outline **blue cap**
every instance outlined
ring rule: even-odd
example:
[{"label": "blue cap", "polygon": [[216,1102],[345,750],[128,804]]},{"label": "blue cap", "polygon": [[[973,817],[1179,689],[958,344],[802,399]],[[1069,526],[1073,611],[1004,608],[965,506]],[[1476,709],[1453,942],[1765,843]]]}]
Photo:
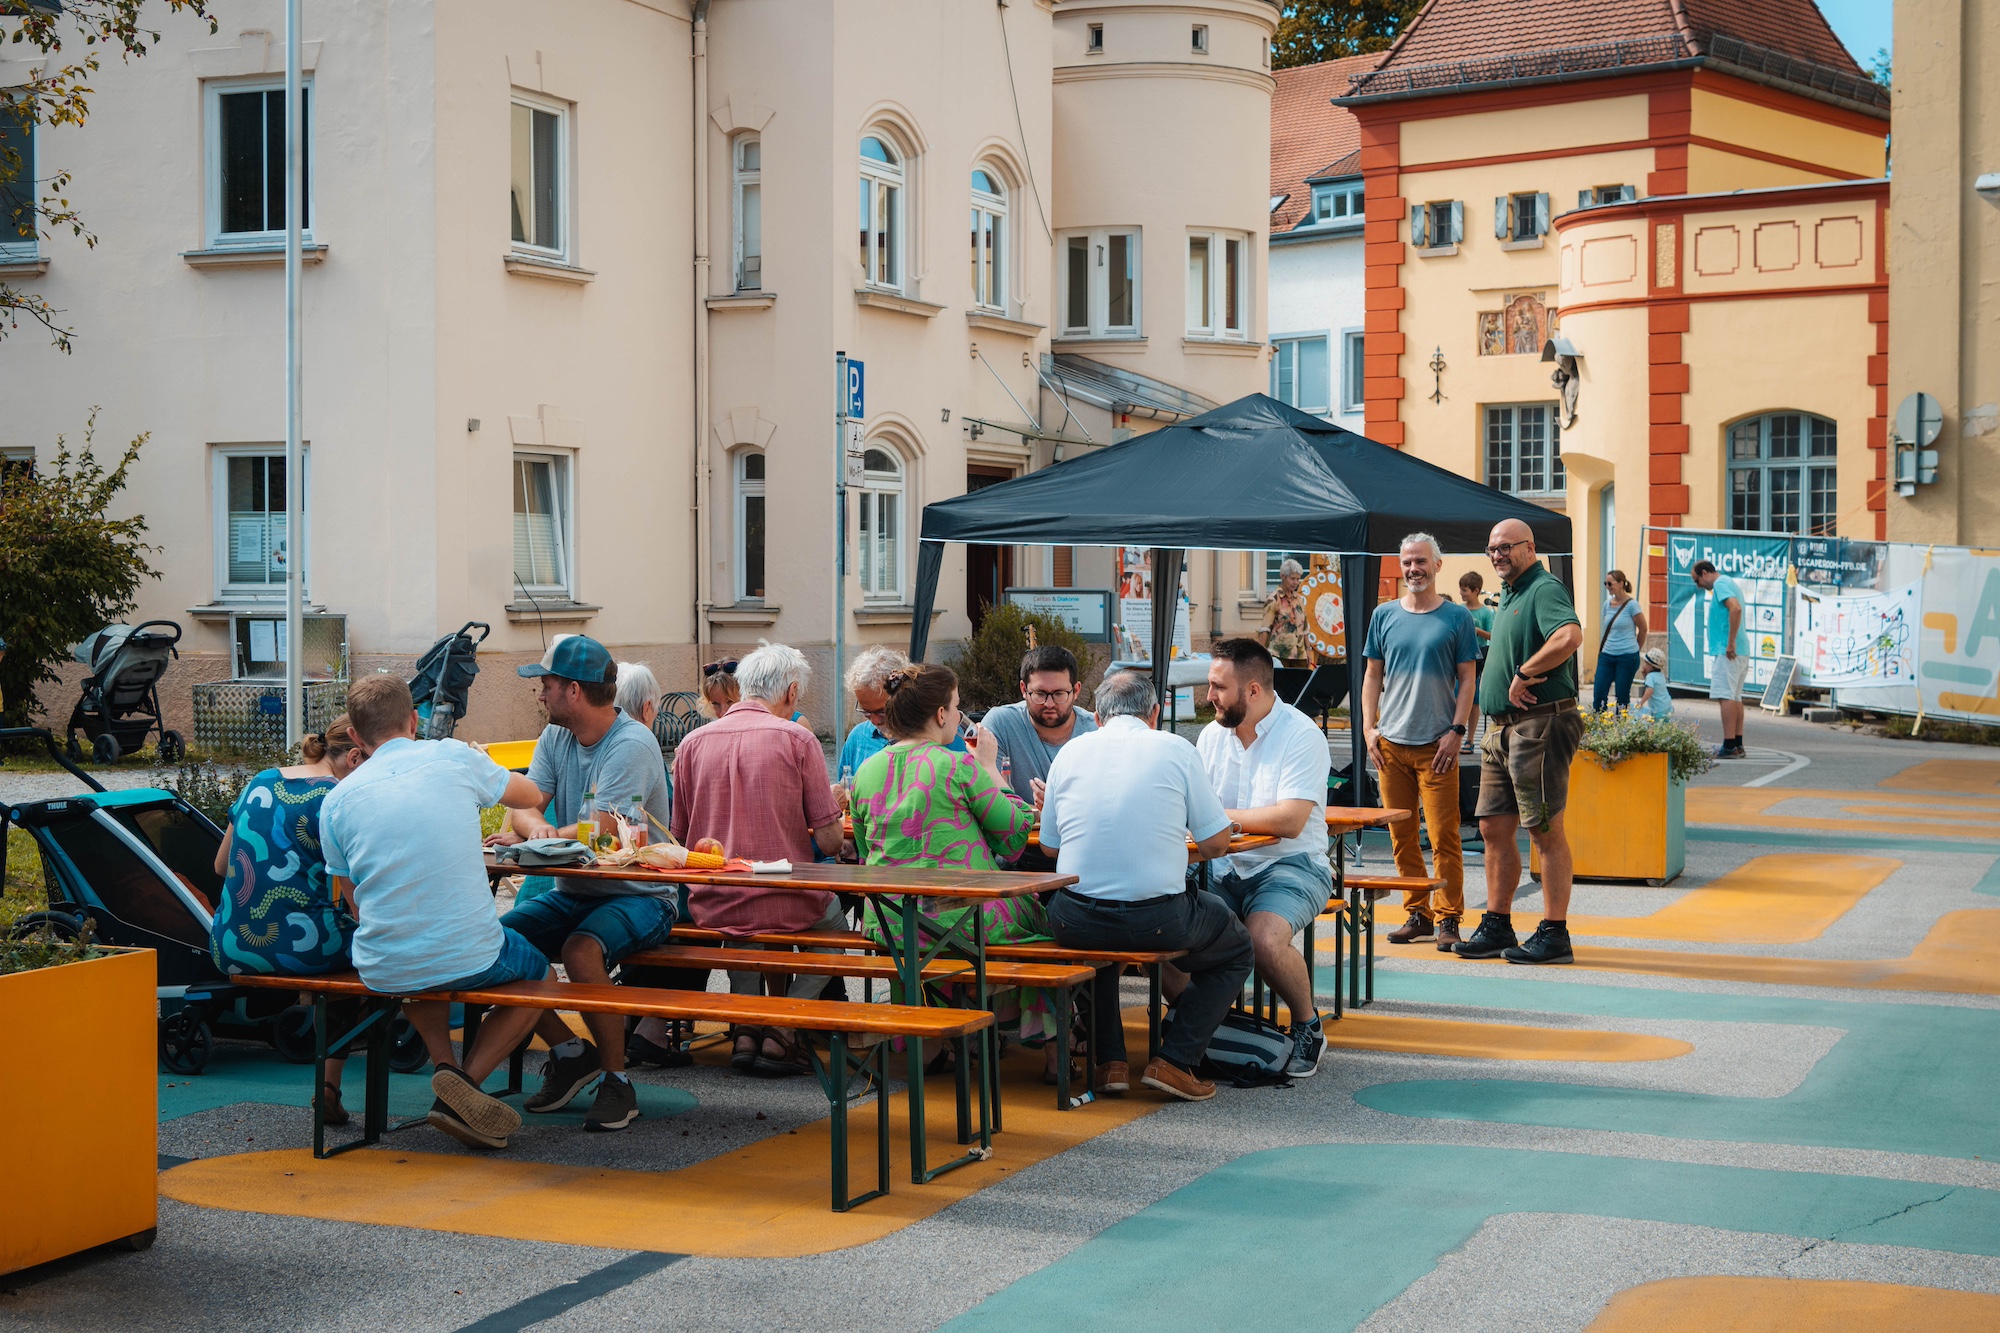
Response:
[{"label": "blue cap", "polygon": [[573,635],[564,638],[555,645],[540,663],[523,665],[517,668],[517,675],[527,678],[554,675],[572,680],[588,682],[615,682],[617,674],[616,663],[607,650],[595,640],[585,635]]}]

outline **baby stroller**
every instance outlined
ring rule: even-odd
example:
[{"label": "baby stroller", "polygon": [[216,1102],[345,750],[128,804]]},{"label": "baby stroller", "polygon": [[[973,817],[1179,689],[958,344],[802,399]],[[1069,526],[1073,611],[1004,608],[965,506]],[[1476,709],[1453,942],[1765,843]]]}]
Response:
[{"label": "baby stroller", "polygon": [[[212,907],[225,882],[214,866],[224,834],[207,817],[167,790],[144,788],[109,792],[62,753],[49,730],[38,728],[0,729],[0,740],[40,739],[57,761],[91,790],[76,796],[11,805],[0,801],[0,883],[4,883],[6,832],[11,824],[25,829],[37,844],[48,894],[48,908],[19,917],[10,930],[15,939],[45,933],[74,940],[90,922],[96,943],[156,950],[160,1060],[172,1072],[197,1075],[207,1063],[216,1033],[267,1040],[288,1060],[309,1064],[315,1055],[311,1009],[281,991],[237,986],[214,965],[209,944]],[[407,1073],[421,1068],[428,1058],[417,1034],[401,1017],[391,1031],[390,1067]]]},{"label": "baby stroller", "polygon": [[181,627],[173,621],[155,620],[134,627],[114,623],[95,632],[73,649],[72,657],[92,668],[67,725],[69,758],[80,761],[84,755],[78,732],[90,741],[92,758],[107,765],[142,747],[153,730],[160,733],[157,753],[161,763],[177,763],[186,751],[181,733],[164,728],[156,686],[171,658],[177,658]]},{"label": "baby stroller", "polygon": [[[416,663],[416,675],[409,683],[426,739],[449,739],[467,710],[469,690],[479,670],[476,660],[477,648],[491,632],[489,624],[469,621],[458,632],[440,638]],[[480,632],[475,639],[470,632],[476,628]]]}]

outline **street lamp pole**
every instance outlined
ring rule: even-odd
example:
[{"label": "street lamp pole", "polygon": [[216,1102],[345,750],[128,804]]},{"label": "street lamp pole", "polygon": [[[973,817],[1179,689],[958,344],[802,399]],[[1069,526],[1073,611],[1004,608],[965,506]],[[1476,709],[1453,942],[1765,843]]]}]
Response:
[{"label": "street lamp pole", "polygon": [[301,0],[285,0],[285,402],[286,417],[285,526],[286,644],[285,653],[285,737],[288,745],[300,742],[305,730],[302,659],[305,543],[304,539],[301,380],[302,169]]}]

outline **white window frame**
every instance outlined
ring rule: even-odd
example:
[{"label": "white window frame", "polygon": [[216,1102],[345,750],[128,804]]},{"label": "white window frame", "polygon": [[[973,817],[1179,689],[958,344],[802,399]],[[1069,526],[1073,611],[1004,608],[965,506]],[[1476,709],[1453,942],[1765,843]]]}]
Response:
[{"label": "white window frame", "polygon": [[[746,448],[738,451],[732,463],[734,491],[733,523],[734,529],[733,554],[735,600],[739,603],[760,604],[767,600],[771,569],[769,532],[768,479],[768,457],[762,449]],[[748,502],[752,498],[764,500],[764,548],[763,553],[765,591],[753,594],[748,586],[749,542]],[[748,462],[753,457],[765,462],[766,476],[754,478],[748,476]]]},{"label": "white window frame", "polygon": [[[0,205],[0,262],[19,263],[39,260],[39,194],[36,175],[38,126],[33,120],[23,119],[15,122],[23,144],[18,150],[21,160],[20,171],[9,187],[30,211],[25,218],[16,216],[14,210]],[[23,222],[28,226],[30,235],[19,234]]]},{"label": "white window frame", "polygon": [[[901,604],[904,600],[908,547],[910,462],[898,445],[883,436],[866,440],[863,454],[880,451],[895,463],[894,472],[864,466],[862,481],[854,489],[859,507],[856,526],[859,547],[855,564],[864,603]],[[894,562],[894,579],[882,579],[879,561],[871,560],[870,534],[880,531],[885,498],[894,500],[894,534],[888,543]]]},{"label": "white window frame", "polygon": [[516,89],[509,99],[509,186],[511,194],[512,110],[517,106],[553,115],[557,118],[556,141],[558,158],[555,169],[557,189],[556,202],[556,223],[559,245],[548,247],[513,239],[510,219],[507,237],[514,253],[569,265],[576,250],[576,224],[572,184],[574,132],[573,107],[568,103],[523,92]]},{"label": "white window frame", "polygon": [[[1312,203],[1309,220],[1311,225],[1344,226],[1359,226],[1365,222],[1365,187],[1359,179],[1348,182],[1313,184],[1312,189]],[[1336,211],[1344,204],[1346,211]]]},{"label": "white window frame", "polygon": [[[976,308],[1004,313],[1008,310],[1011,274],[1008,181],[994,163],[982,161],[974,167],[998,186],[1000,193],[994,194],[972,187],[970,196],[972,302]],[[994,242],[987,252],[978,246],[983,216],[993,227]]]},{"label": "white window frame", "polygon": [[[229,459],[248,457],[284,459],[286,452],[284,443],[211,446],[211,535],[213,554],[213,583],[218,601],[281,600],[285,597],[285,582],[235,583],[230,580]],[[302,448],[301,463],[302,571],[302,588],[310,589],[312,513],[311,448]],[[291,555],[292,545],[289,533],[286,538],[287,554]]]},{"label": "white window frame", "polygon": [[[860,188],[869,191],[870,222],[860,259],[865,288],[902,292],[909,265],[909,203],[911,192],[910,153],[886,127],[874,126],[866,129],[855,147],[858,165],[857,224],[861,222],[859,210]],[[871,222],[883,205],[885,191],[888,196],[888,272],[879,271],[880,248],[873,239],[882,234]],[[862,154],[861,141],[875,139],[897,160],[894,164],[882,162]]]},{"label": "white window frame", "polygon": [[[1231,231],[1190,231],[1185,248],[1187,272],[1187,296],[1186,333],[1189,338],[1237,341],[1248,340],[1252,319],[1250,310],[1252,249],[1249,235]],[[1238,324],[1232,326],[1226,323],[1230,288],[1226,256],[1230,245],[1236,246],[1238,258],[1235,293]],[[1195,254],[1206,245],[1206,311],[1202,311],[1196,289]]]},{"label": "white window frame", "polygon": [[[1559,403],[1552,401],[1481,404],[1481,456],[1487,485],[1509,494],[1538,497],[1560,496],[1566,493],[1566,471],[1561,460]],[[1534,488],[1521,488],[1521,445],[1522,415],[1524,411],[1540,411],[1547,434],[1547,453],[1542,460],[1542,485]],[[1504,474],[1495,476],[1495,429],[1499,422],[1495,414],[1505,414],[1508,452]]]},{"label": "white window frame", "polygon": [[1100,23],[1088,24],[1086,38],[1086,54],[1102,54],[1104,50],[1104,25]]},{"label": "white window frame", "polygon": [[1209,27],[1204,24],[1194,24],[1191,30],[1191,53],[1206,55],[1210,53]]},{"label": "white window frame", "polygon": [[1345,414],[1361,413],[1364,409],[1365,401],[1366,347],[1364,329],[1350,328],[1340,331],[1340,362],[1338,368],[1340,383],[1340,413]]},{"label": "white window frame", "polygon": [[1282,565],[1285,559],[1296,559],[1301,566],[1305,577],[1310,577],[1312,553],[1269,550],[1260,553],[1261,595],[1267,599],[1278,590],[1282,574]]},{"label": "white window frame", "polygon": [[[763,290],[762,261],[761,137],[753,132],[736,136],[731,146],[733,181],[733,259],[734,289],[740,291],[759,291]],[[755,226],[746,205],[747,191],[756,191]],[[745,167],[746,149],[753,147],[757,150],[758,164],[754,167]],[[754,275],[747,267],[752,241],[755,245],[757,265]]]},{"label": "white window frame", "polygon": [[[1058,298],[1063,338],[1127,339],[1142,336],[1144,259],[1143,235],[1139,227],[1113,227],[1057,233],[1057,246],[1062,266],[1062,278]],[[1131,270],[1131,324],[1109,324],[1110,287],[1108,266],[1112,237],[1126,237]],[[1070,324],[1071,241],[1079,238],[1086,242],[1086,325]]]},{"label": "white window frame", "polygon": [[[1294,401],[1287,404],[1301,411],[1324,417],[1332,417],[1335,367],[1332,360],[1334,338],[1329,330],[1279,333],[1271,336],[1271,396],[1287,401],[1277,390],[1281,387],[1280,377],[1289,371]],[[1301,372],[1304,357],[1313,353],[1313,344],[1317,344],[1316,354],[1324,360],[1322,383],[1326,386],[1327,402],[1310,403],[1302,392],[1303,376]]]},{"label": "white window frame", "polygon": [[[223,232],[223,165],[221,100],[224,96],[249,93],[284,92],[284,81],[265,78],[239,81],[207,80],[203,84],[205,141],[204,166],[206,176],[205,199],[206,232],[209,248],[262,247],[283,243],[287,234],[284,227],[251,232]],[[318,155],[312,151],[313,133],[317,120],[314,110],[314,80],[309,76],[302,78],[301,100],[305,113],[305,132],[302,139],[305,161],[301,184],[303,210],[307,224],[314,221],[316,194],[314,186]],[[309,224],[301,229],[303,242],[313,243],[314,228]]]},{"label": "white window frame", "polygon": [[528,583],[510,559],[510,590],[512,597],[528,596],[539,599],[576,600],[577,573],[575,559],[576,504],[575,451],[516,447],[510,454],[510,468],[517,470],[525,462],[545,462],[550,464],[555,513],[560,525],[554,549],[562,562],[561,583]]}]

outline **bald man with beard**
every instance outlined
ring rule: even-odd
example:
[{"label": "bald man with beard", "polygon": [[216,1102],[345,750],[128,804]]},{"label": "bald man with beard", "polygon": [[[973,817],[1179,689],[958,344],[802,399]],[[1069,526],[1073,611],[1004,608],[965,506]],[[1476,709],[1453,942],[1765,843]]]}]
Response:
[{"label": "bald man with beard", "polygon": [[[1515,964],[1564,964],[1574,961],[1566,921],[1572,883],[1572,859],[1563,824],[1570,767],[1584,734],[1584,720],[1577,706],[1576,656],[1583,634],[1569,591],[1539,561],[1531,528],[1519,520],[1505,520],[1491,530],[1487,552],[1504,589],[1494,616],[1487,666],[1479,685],[1478,706],[1490,721],[1483,743],[1478,815],[1484,848],[1487,902],[1479,927],[1454,950],[1460,957],[1502,957]],[[1525,825],[1542,860],[1543,921],[1526,943],[1516,941],[1510,909],[1522,869],[1516,834]]]}]

